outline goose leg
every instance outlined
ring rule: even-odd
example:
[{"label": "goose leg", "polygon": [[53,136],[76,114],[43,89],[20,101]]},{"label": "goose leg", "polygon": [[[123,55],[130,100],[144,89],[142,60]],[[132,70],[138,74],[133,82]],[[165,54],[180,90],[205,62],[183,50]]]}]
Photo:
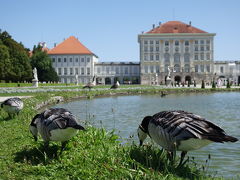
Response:
[{"label": "goose leg", "polygon": [[182,165],[185,155],[186,157],[187,151],[182,151],[181,156],[180,162],[178,166]]},{"label": "goose leg", "polygon": [[66,141],[62,142],[61,152],[62,151],[63,151],[66,146],[68,142],[69,141]]}]

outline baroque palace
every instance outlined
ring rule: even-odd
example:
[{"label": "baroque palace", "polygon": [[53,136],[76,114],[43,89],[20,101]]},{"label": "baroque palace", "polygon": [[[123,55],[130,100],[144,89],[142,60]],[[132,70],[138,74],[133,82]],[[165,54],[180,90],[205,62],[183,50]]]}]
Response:
[{"label": "baroque palace", "polygon": [[165,84],[166,78],[170,69],[171,79],[173,83],[181,83],[194,82],[199,83],[203,80],[209,84],[214,80],[221,79],[223,85],[228,77],[233,84],[240,84],[240,61],[214,61],[214,39],[215,33],[209,33],[192,26],[191,23],[187,24],[177,21],[170,21],[156,26],[154,24],[150,31],[138,35],[138,41],[140,49],[140,62],[98,62],[98,56],[85,47],[78,39],[72,36],[57,45],[52,49],[48,51],[48,55],[52,58],[52,64],[60,78],[60,81],[64,83],[74,83],[78,77],[78,82],[85,84],[91,81],[95,75],[97,84],[112,84],[118,80],[122,84],[142,84],[149,85],[153,84],[157,85],[161,84]]}]

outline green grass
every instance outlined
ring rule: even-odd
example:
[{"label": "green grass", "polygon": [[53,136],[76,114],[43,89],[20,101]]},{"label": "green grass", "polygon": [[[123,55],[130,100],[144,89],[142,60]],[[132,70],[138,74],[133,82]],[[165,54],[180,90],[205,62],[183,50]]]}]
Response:
[{"label": "green grass", "polygon": [[[8,119],[6,113],[0,108],[0,142],[1,146],[0,155],[0,179],[212,179],[192,160],[188,162],[183,166],[177,168],[178,159],[172,163],[167,159],[166,152],[154,146],[150,145],[141,147],[131,143],[122,145],[119,141],[120,138],[113,132],[108,132],[103,129],[98,129],[85,124],[87,131],[80,131],[77,136],[71,139],[66,148],[61,154],[60,149],[60,143],[51,142],[49,149],[44,149],[42,145],[43,143],[41,139],[37,142],[34,141],[29,131],[28,127],[31,120],[37,112],[35,109],[36,105],[43,102],[52,103],[49,99],[54,96],[61,96],[66,100],[83,96],[91,98],[97,96],[109,95],[117,91],[112,90],[102,91],[64,92],[38,93],[32,93],[27,95],[32,95],[34,98],[24,99],[25,106],[22,112],[17,116],[12,119]],[[118,92],[127,94],[136,93],[157,93],[161,90],[151,89],[146,90],[122,90]],[[13,95],[26,95],[23,93],[18,93]]]}]

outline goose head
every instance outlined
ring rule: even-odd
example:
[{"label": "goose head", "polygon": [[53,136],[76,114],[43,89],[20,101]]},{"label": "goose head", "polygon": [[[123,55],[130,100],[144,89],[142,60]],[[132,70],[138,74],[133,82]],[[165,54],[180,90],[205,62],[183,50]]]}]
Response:
[{"label": "goose head", "polygon": [[141,121],[143,122],[139,125],[138,130],[138,137],[140,142],[140,146],[142,145],[148,134],[148,127],[149,123],[152,118],[152,116],[147,116]]},{"label": "goose head", "polygon": [[40,118],[40,114],[37,114],[32,120],[29,126],[29,129],[34,138],[35,141],[37,141],[38,132],[37,128],[37,124],[41,117]]}]

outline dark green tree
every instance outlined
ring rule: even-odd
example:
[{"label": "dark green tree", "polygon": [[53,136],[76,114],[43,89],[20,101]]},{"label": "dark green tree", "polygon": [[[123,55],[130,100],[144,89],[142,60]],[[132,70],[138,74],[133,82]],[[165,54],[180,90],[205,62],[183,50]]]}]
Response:
[{"label": "dark green tree", "polygon": [[33,68],[36,67],[37,69],[38,77],[39,81],[55,81],[55,82],[59,80],[57,74],[52,66],[51,58],[48,55],[45,51],[42,51],[42,48],[39,46],[34,46],[33,50],[33,54],[31,58],[31,64]]},{"label": "dark green tree", "polygon": [[213,89],[216,88],[216,84],[215,81],[212,81],[212,87]]},{"label": "dark green tree", "polygon": [[205,83],[203,79],[202,81],[201,88],[205,89],[203,88],[205,88]]},{"label": "dark green tree", "polygon": [[[4,64],[8,70],[7,71],[8,76],[5,76],[3,80],[8,81],[10,80],[14,82],[27,80],[27,81],[31,79],[32,75],[32,68],[30,64],[29,58],[28,51],[22,44],[17,42],[5,31],[4,32],[0,31],[0,40],[2,45],[4,45],[5,46],[1,46],[2,51],[5,52],[5,56],[6,54],[6,46],[9,56],[9,61],[7,60],[1,62],[7,63],[8,64]],[[10,60],[10,65],[9,67],[9,62]]]},{"label": "dark green tree", "polygon": [[9,56],[8,48],[0,42],[0,80],[7,80],[7,79],[10,75],[11,67],[10,54]]},{"label": "dark green tree", "polygon": [[226,88],[230,88],[231,87],[229,79],[227,79],[227,83]]}]

